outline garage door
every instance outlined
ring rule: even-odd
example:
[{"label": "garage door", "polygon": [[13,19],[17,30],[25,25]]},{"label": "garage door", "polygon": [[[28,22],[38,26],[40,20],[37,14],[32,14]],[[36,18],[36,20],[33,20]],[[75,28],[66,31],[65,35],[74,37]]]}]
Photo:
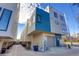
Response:
[{"label": "garage door", "polygon": [[47,37],[48,43],[48,47],[54,47],[55,46],[55,42],[54,37],[50,36]]}]

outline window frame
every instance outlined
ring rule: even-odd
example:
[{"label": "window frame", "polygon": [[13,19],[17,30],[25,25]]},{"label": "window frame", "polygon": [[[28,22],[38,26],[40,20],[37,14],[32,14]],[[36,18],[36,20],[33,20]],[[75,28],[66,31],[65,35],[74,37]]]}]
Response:
[{"label": "window frame", "polygon": [[58,19],[58,15],[57,12],[54,11],[54,17]]},{"label": "window frame", "polygon": [[64,22],[65,22],[65,20],[64,16],[60,15],[60,20]]},{"label": "window frame", "polygon": [[[0,17],[0,21],[1,21],[3,16],[5,12],[5,10],[11,11],[10,12],[10,13],[9,17],[7,21],[7,25],[6,25],[5,29],[1,29],[0,27],[0,31],[7,31],[9,24],[11,18],[12,12],[12,10],[6,9],[4,7],[2,13]],[[5,19],[4,18],[4,20],[5,20]]]}]

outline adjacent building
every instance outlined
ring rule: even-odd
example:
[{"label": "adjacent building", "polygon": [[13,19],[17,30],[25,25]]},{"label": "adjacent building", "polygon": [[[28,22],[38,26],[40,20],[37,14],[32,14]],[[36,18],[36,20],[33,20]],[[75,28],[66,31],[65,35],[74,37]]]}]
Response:
[{"label": "adjacent building", "polygon": [[23,32],[22,33],[21,39],[24,41],[25,41],[28,43],[25,45],[30,46],[30,47],[33,51],[34,47],[34,46],[38,46],[38,50],[41,51],[45,51],[52,47],[61,47],[62,45],[62,39],[64,36],[65,38],[68,33],[68,31],[66,30],[68,30],[65,19],[65,15],[64,14],[49,6],[46,8],[44,9],[46,10],[41,9],[37,7],[35,7],[33,13],[31,15],[30,19],[28,19],[26,24],[27,24]]},{"label": "adjacent building", "polygon": [[10,39],[16,39],[17,33],[17,28],[19,15],[19,4],[17,3],[1,3],[0,6],[0,44],[3,44],[1,42],[5,41],[4,40],[8,41]]}]

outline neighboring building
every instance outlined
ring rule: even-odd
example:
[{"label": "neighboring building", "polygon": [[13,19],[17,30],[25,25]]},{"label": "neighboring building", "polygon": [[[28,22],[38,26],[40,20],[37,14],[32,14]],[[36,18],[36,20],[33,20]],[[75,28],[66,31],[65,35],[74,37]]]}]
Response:
[{"label": "neighboring building", "polygon": [[71,37],[76,38],[77,38],[77,33],[73,33],[72,32]]},{"label": "neighboring building", "polygon": [[79,33],[77,33],[77,38],[79,38]]},{"label": "neighboring building", "polygon": [[[54,9],[49,6],[50,7],[48,7],[44,10],[41,9],[37,7],[34,9],[34,11],[31,16],[30,19],[27,20],[27,27],[26,25],[25,29],[22,34],[21,39],[27,42],[30,42],[29,46],[30,46],[32,50],[34,45],[35,47],[35,45],[38,46],[38,50],[41,51],[45,51],[50,48],[53,47],[60,47],[62,44],[61,40],[62,41],[61,39],[68,34],[68,33],[65,20],[64,14],[61,13]],[[31,43],[31,47],[30,45]]]},{"label": "neighboring building", "polygon": [[79,33],[73,33],[72,32],[71,37],[75,38],[79,38]]},{"label": "neighboring building", "polygon": [[4,40],[8,41],[10,39],[16,39],[17,33],[17,28],[19,15],[19,4],[17,3],[0,3],[0,45],[2,41],[3,43]]}]

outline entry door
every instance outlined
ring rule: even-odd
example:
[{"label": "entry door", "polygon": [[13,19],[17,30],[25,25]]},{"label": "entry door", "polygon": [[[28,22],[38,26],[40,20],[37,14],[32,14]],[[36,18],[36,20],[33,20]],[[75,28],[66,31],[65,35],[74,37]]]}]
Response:
[{"label": "entry door", "polygon": [[56,39],[56,46],[60,46],[60,40],[57,36]]},{"label": "entry door", "polygon": [[59,47],[60,45],[60,43],[61,35],[55,35],[56,41],[56,46]]}]

